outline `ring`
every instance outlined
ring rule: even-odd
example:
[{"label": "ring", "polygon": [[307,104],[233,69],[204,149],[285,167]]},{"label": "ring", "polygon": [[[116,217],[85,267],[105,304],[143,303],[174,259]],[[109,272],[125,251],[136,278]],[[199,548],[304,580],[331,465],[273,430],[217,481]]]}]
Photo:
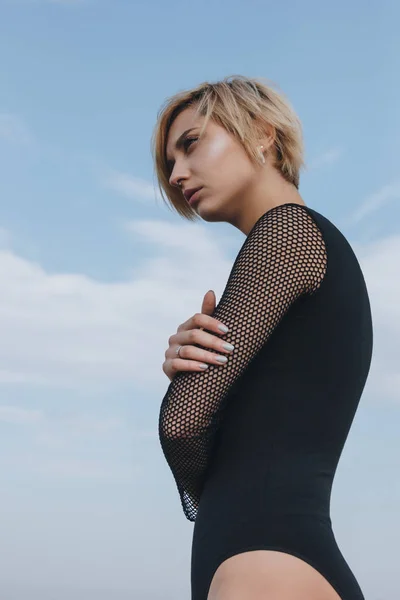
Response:
[{"label": "ring", "polygon": [[181,348],[184,346],[180,345],[179,345],[176,350],[176,354],[181,358],[182,358],[179,353]]}]

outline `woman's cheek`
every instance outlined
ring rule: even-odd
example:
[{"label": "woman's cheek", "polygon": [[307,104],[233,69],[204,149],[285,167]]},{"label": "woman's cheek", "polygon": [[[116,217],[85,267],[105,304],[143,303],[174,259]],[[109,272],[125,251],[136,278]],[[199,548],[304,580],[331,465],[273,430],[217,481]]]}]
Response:
[{"label": "woman's cheek", "polygon": [[225,155],[228,149],[230,140],[224,136],[220,135],[214,137],[210,142],[208,147],[208,151],[207,153],[209,158],[213,161],[217,160],[221,157]]}]

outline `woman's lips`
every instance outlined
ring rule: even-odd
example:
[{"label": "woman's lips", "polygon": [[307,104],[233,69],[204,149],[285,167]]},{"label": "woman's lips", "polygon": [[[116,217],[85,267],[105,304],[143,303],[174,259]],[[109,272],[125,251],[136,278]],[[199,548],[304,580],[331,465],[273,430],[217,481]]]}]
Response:
[{"label": "woman's lips", "polygon": [[195,203],[197,199],[199,194],[202,190],[204,188],[201,188],[198,190],[193,194],[192,195],[189,200],[189,204]]}]

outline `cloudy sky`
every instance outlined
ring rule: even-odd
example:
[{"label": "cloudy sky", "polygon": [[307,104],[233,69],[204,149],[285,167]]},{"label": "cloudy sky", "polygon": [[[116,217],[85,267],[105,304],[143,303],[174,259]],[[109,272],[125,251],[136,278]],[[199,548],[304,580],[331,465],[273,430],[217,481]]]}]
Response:
[{"label": "cloudy sky", "polygon": [[391,600],[400,595],[398,576],[400,429],[400,218],[400,119],[399,102],[400,44],[398,35],[399,5],[395,0],[360,0],[267,2],[259,0],[216,2],[97,0],[0,0],[0,593],[2,600],[188,600],[192,524],[185,519],[172,476],[161,452],[157,435],[158,411],[169,381],[161,370],[168,339],[178,325],[200,309],[204,293],[214,288],[218,302],[244,235],[226,223],[188,223],[165,207],[156,190],[149,142],[159,108],[168,96],[202,82],[236,74],[270,78],[289,96],[303,122],[308,166],[300,184],[304,202],[330,219],[345,234],[360,260],[368,286],[374,318],[374,352],[370,375],[335,480],[332,497],[332,520],[337,541],[369,600]]}]

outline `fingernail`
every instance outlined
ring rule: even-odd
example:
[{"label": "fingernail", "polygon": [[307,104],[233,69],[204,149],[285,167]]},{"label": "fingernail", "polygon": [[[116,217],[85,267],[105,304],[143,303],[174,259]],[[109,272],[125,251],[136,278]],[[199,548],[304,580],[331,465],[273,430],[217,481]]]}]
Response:
[{"label": "fingernail", "polygon": [[219,324],[218,329],[224,333],[226,333],[230,330],[224,325],[220,325]]},{"label": "fingernail", "polygon": [[226,363],[228,359],[227,358],[226,356],[218,356],[217,355],[216,360],[222,363]]},{"label": "fingernail", "polygon": [[199,364],[200,368],[205,369],[207,369],[209,365],[207,364],[201,363]]},{"label": "fingernail", "polygon": [[224,343],[223,345],[224,349],[226,349],[228,351],[233,351],[234,347],[235,346],[227,343]]}]

